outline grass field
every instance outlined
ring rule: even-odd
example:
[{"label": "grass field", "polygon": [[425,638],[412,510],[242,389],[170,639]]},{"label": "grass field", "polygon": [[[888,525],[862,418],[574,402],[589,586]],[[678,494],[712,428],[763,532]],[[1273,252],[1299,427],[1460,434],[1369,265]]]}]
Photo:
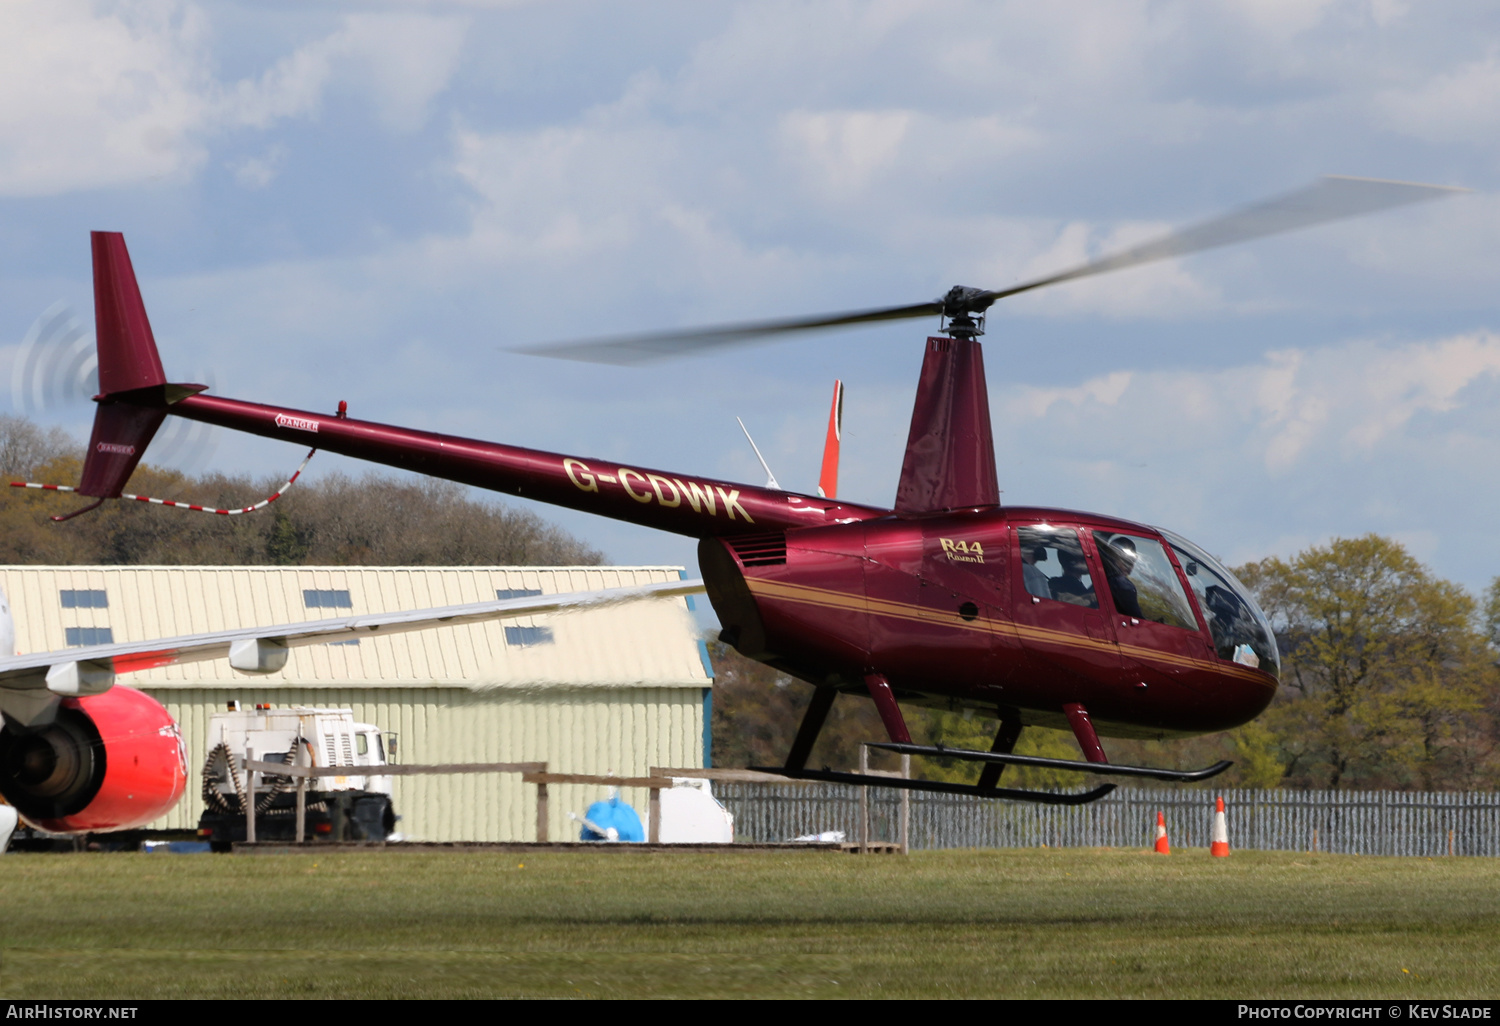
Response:
[{"label": "grass field", "polygon": [[1164,857],[1132,850],[1043,850],[918,852],[907,858],[809,853],[642,854],[305,854],[275,856],[7,855],[0,859],[0,998],[299,997],[1494,997],[1500,994],[1500,861],[1475,858],[1407,859],[1245,852],[1214,860],[1198,849]]}]

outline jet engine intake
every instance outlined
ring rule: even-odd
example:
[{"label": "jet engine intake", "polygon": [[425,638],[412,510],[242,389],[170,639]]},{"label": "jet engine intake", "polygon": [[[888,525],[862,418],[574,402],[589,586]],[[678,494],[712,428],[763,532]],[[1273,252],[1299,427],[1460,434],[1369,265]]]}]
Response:
[{"label": "jet engine intake", "polygon": [[182,796],[187,779],[185,757],[179,728],[166,709],[145,693],[117,685],[105,694],[63,700],[52,723],[30,730],[8,721],[0,732],[0,793],[30,824],[52,833],[80,833],[141,827],[169,811]]},{"label": "jet engine intake", "polygon": [[51,724],[35,729],[17,729],[8,723],[0,733],[0,793],[25,816],[32,821],[68,816],[85,808],[98,792],[103,781],[106,762],[104,745],[92,721],[78,709],[63,707]]}]

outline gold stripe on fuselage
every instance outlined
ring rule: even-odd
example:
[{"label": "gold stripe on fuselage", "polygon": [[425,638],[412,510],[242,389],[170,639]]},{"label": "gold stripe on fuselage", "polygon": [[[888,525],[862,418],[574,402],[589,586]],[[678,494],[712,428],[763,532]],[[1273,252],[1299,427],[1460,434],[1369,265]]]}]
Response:
[{"label": "gold stripe on fuselage", "polygon": [[861,612],[869,615],[1009,637],[1033,643],[1088,649],[1108,654],[1122,653],[1139,662],[1164,664],[1180,669],[1197,669],[1267,684],[1266,675],[1257,670],[1231,663],[1166,652],[1153,648],[1117,643],[1068,632],[984,617],[966,620],[954,612],[930,609],[914,604],[871,598],[866,595],[758,578],[745,578],[751,592],[760,597],[830,609]]}]

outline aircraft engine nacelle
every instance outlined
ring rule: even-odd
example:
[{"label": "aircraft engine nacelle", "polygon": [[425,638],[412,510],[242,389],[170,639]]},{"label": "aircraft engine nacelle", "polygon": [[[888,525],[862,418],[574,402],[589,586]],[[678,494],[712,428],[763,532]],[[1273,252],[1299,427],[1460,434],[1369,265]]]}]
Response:
[{"label": "aircraft engine nacelle", "polygon": [[185,751],[178,726],[163,706],[141,691],[118,685],[103,694],[63,700],[53,722],[37,729],[21,729],[8,722],[0,732],[0,793],[30,824],[52,833],[78,833],[138,828],[162,816],[182,798],[187,778]]}]

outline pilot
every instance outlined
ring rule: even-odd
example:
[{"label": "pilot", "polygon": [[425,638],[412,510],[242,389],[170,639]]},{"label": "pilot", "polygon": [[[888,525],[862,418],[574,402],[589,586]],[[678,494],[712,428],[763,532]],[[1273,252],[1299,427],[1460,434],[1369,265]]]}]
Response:
[{"label": "pilot", "polygon": [[1023,580],[1028,593],[1039,598],[1052,598],[1051,580],[1043,570],[1035,564],[1046,559],[1046,549],[1043,545],[1029,546],[1023,544],[1021,550],[1023,565]]},{"label": "pilot", "polygon": [[1136,555],[1133,544],[1123,536],[1118,536],[1111,541],[1096,533],[1095,539],[1116,609],[1120,614],[1138,619],[1145,619],[1140,607],[1137,588],[1129,577],[1134,568]]},{"label": "pilot", "polygon": [[1086,563],[1081,554],[1059,549],[1058,556],[1063,575],[1051,581],[1052,597],[1060,601],[1091,608],[1097,608],[1097,599],[1093,586],[1082,579],[1087,571]]}]

